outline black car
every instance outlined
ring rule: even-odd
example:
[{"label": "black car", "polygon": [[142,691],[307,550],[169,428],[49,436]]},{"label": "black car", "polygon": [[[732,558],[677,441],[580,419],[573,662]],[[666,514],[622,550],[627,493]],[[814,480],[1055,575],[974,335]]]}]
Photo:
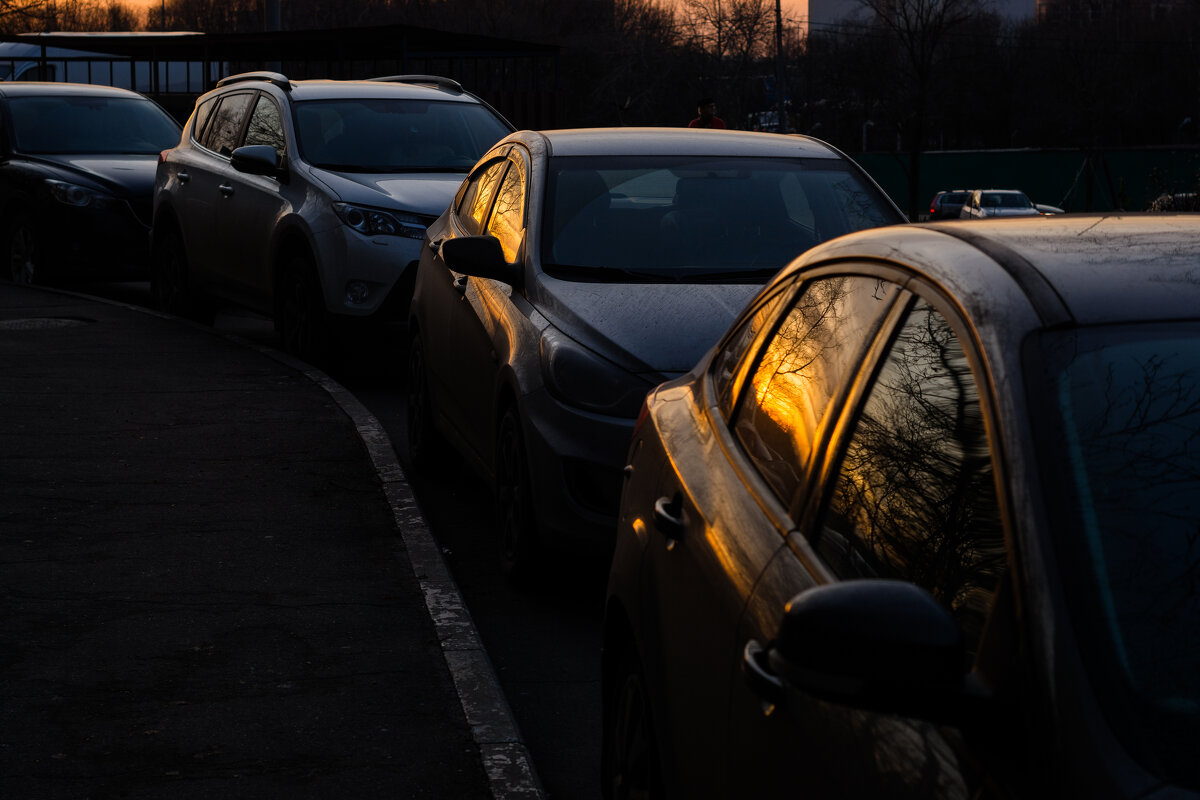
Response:
[{"label": "black car", "polygon": [[19,283],[37,283],[60,278],[144,278],[148,276],[148,242],[155,171],[159,152],[178,143],[181,126],[152,100],[124,89],[91,85],[17,82],[0,85],[0,239],[9,264],[5,277]]},{"label": "black car", "polygon": [[630,449],[604,620],[605,787],[607,797],[956,799],[1075,798],[1196,798],[1200,785],[1200,364],[1200,216],[1067,216],[890,227],[851,234],[812,249],[775,278],[690,374],[660,386],[647,398]]}]

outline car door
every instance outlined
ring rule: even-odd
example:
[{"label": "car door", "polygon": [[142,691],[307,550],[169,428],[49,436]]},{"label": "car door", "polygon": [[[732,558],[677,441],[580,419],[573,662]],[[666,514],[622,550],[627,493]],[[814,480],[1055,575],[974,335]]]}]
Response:
[{"label": "car door", "polygon": [[[988,389],[965,331],[947,303],[905,293],[865,363],[870,371],[851,378],[840,415],[830,421],[832,437],[817,472],[824,476],[819,489],[798,500],[793,509],[802,523],[756,586],[738,632],[737,645],[771,640],[787,601],[820,574],[836,581],[877,578],[905,580],[925,588],[955,616],[980,677],[991,685],[1003,685],[1015,672],[1012,575],[996,477],[1000,461],[991,446]],[[741,676],[734,678],[729,720],[733,741],[731,772],[744,777],[747,792],[759,797],[793,797],[795,778],[816,796],[929,799],[1006,797],[991,760],[961,730],[924,720],[845,707],[789,692],[765,715],[763,694]]]},{"label": "car door", "polygon": [[[272,270],[271,247],[275,220],[285,214],[290,205],[287,184],[281,181],[279,175],[258,175],[241,172],[227,164],[220,186],[215,219],[225,256],[218,266],[230,291],[242,301],[267,313],[271,312]],[[243,134],[236,146],[267,145],[274,148],[282,164],[290,151],[281,108],[268,93],[259,93],[254,99]]]},{"label": "car door", "polygon": [[[532,325],[527,314],[521,313],[513,300],[522,300],[522,289],[497,280],[470,277],[464,287],[462,308],[470,307],[474,320],[464,313],[464,324],[454,328],[452,346],[457,351],[468,354],[476,368],[458,370],[453,390],[462,398],[464,411],[464,434],[473,450],[480,453],[489,469],[494,465],[497,377],[502,365],[511,359],[534,363],[538,362],[537,337],[529,331]],[[514,264],[523,263],[527,210],[529,162],[526,152],[522,147],[513,147],[508,154],[508,166],[500,183],[483,231],[499,239],[506,262]],[[532,342],[534,346],[520,349],[520,342]]]},{"label": "car door", "polygon": [[194,279],[207,287],[219,287],[226,272],[225,261],[228,257],[226,240],[221,231],[219,218],[223,196],[219,188],[229,172],[229,155],[240,140],[246,117],[255,96],[253,90],[220,95],[211,111],[202,108],[197,111],[197,129],[192,132],[195,147],[179,149],[175,174],[177,215],[188,254],[189,269]]},{"label": "car door", "polygon": [[[729,772],[730,752],[741,747],[728,726],[730,692],[740,668],[740,650],[734,645],[741,617],[759,576],[783,548],[796,523],[790,510],[794,497],[807,489],[809,465],[825,429],[824,420],[847,375],[853,375],[862,350],[896,294],[879,287],[876,279],[835,277],[808,282],[765,331],[762,344],[739,363],[719,350],[711,365],[718,407],[709,411],[719,447],[705,440],[695,453],[673,450],[662,477],[654,517],[662,528],[663,511],[678,522],[678,535],[652,537],[645,555],[649,583],[646,603],[653,603],[661,685],[672,750],[687,754],[686,763],[668,780],[679,785],[681,796],[744,796],[740,774]],[[758,309],[769,313],[771,299]]]},{"label": "car door", "polygon": [[510,165],[506,149],[485,160],[470,174],[455,204],[441,239],[423,250],[418,298],[420,331],[426,356],[431,404],[451,435],[478,465],[490,470],[490,461],[479,443],[479,421],[470,418],[479,401],[466,395],[480,381],[478,376],[463,373],[478,372],[493,377],[497,367],[490,336],[478,311],[482,307],[478,288],[468,276],[450,270],[440,256],[440,244],[448,237],[479,235],[485,232],[496,199]]}]

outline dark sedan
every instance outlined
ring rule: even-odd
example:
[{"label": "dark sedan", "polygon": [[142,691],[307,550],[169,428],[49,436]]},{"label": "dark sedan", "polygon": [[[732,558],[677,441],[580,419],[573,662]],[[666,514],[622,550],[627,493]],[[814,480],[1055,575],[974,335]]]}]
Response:
[{"label": "dark sedan", "polygon": [[958,219],[963,205],[969,199],[971,192],[967,190],[953,190],[949,191],[939,191],[930,202],[929,220],[950,219]]},{"label": "dark sedan", "polygon": [[1053,217],[898,227],[849,235],[809,251],[770,283],[694,370],[649,395],[630,449],[606,611],[603,649],[604,785],[607,797],[906,798],[1196,797],[1200,784],[1200,370],[1200,217]]},{"label": "dark sedan", "polygon": [[151,100],[125,89],[88,85],[20,82],[0,84],[0,243],[7,258],[6,277],[17,283],[37,283],[66,278],[148,278],[148,239],[155,172],[159,153],[179,142],[181,126]]},{"label": "dark sedan", "polygon": [[864,172],[834,147],[807,137],[704,130],[626,128],[516,133],[499,142],[474,168],[445,214],[427,230],[410,316],[409,443],[417,465],[440,453],[447,440],[495,486],[503,535],[503,563],[516,573],[533,562],[539,546],[567,544],[607,551],[612,542],[625,453],[642,398],[653,386],[690,368],[764,282],[796,255],[823,240],[857,229],[902,222],[903,216]]}]

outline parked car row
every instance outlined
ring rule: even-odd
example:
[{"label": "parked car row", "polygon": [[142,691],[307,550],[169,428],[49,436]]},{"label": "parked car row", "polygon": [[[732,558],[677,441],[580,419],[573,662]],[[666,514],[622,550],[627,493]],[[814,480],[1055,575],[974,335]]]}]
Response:
[{"label": "parked car row", "polygon": [[[1200,512],[1200,281],[1200,216],[1058,216],[1005,189],[941,193],[934,208],[980,219],[953,225],[910,225],[875,183],[838,150],[810,137],[681,129],[519,131],[456,83],[428,75],[353,82],[292,81],[274,72],[230,76],[202,98],[181,132],[148,108],[122,90],[17,83],[1,88],[5,187],[24,187],[4,216],[11,278],[28,283],[79,259],[64,214],[88,214],[92,226],[148,204],[148,163],[154,162],[153,220],[141,216],[155,300],[166,310],[205,319],[218,299],[273,315],[288,349],[321,362],[332,358],[341,326],[382,317],[407,322],[408,441],[415,466],[432,470],[453,450],[495,489],[502,566],[517,580],[532,577],[558,547],[612,550],[603,632],[603,792],[606,798],[835,796],[840,798],[1197,797],[1200,735]],[[101,127],[135,119],[148,134],[128,158],[95,159],[93,141],[61,143],[57,114]],[[108,177],[96,163],[143,178],[136,191]]]},{"label": "parked car row", "polygon": [[999,217],[1049,215],[1066,213],[1063,209],[1045,204],[1034,204],[1023,191],[1005,189],[987,189],[983,190],[954,190],[938,192],[931,201],[928,219],[932,221],[942,219],[975,219]]}]

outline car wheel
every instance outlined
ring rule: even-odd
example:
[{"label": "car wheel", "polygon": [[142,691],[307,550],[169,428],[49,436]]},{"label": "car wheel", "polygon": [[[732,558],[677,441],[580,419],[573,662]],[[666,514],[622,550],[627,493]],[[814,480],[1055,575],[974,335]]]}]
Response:
[{"label": "car wheel", "polygon": [[524,582],[532,576],[540,548],[537,534],[526,453],[519,420],[515,408],[510,405],[502,415],[497,436],[495,474],[501,550],[500,555],[501,566],[506,575],[515,582]]},{"label": "car wheel", "polygon": [[155,234],[151,268],[151,294],[154,305],[159,310],[205,324],[211,324],[215,315],[212,305],[194,293],[191,289],[186,250],[178,232],[172,228],[166,228]]},{"label": "car wheel", "polygon": [[289,259],[282,273],[280,284],[277,288],[280,293],[277,304],[277,326],[284,350],[320,368],[331,367],[335,350],[331,323],[314,265],[307,255],[296,255]]},{"label": "car wheel", "polygon": [[448,446],[435,427],[429,391],[429,378],[423,343],[419,335],[414,333],[409,344],[406,382],[407,392],[406,427],[408,453],[413,467],[421,473],[430,474],[437,472],[448,463]]},{"label": "car wheel", "polygon": [[663,797],[660,764],[644,677],[632,648],[627,648],[623,653],[612,682],[613,692],[605,709],[604,738],[602,762],[603,776],[603,794],[607,800],[638,800]]},{"label": "car wheel", "polygon": [[9,261],[9,277],[14,283],[28,285],[41,282],[45,276],[41,274],[41,253],[36,231],[31,218],[25,215],[18,215],[9,224],[6,238]]}]

